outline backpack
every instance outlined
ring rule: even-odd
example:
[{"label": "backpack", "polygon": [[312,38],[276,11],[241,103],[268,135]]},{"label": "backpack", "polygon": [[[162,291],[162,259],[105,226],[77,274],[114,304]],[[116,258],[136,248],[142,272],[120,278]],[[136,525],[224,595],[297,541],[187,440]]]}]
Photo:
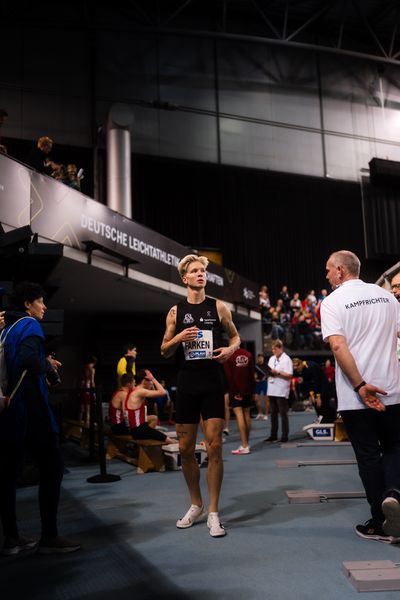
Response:
[{"label": "backpack", "polygon": [[8,335],[15,325],[21,321],[33,317],[22,317],[10,326],[7,331],[3,330],[0,335],[0,413],[10,405],[11,401],[22,382],[28,370],[23,371],[16,385],[9,396],[6,395],[6,392],[8,384],[8,378],[5,357],[5,346]]}]

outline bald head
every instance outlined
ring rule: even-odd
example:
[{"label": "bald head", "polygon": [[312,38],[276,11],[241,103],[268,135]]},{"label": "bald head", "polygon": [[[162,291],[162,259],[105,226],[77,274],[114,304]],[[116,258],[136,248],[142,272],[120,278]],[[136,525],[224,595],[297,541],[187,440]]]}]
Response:
[{"label": "bald head", "polygon": [[329,259],[336,267],[343,266],[350,276],[354,277],[359,277],[360,269],[361,264],[359,258],[353,252],[344,250],[334,252]]},{"label": "bald head", "polygon": [[346,250],[343,250],[332,253],[328,260],[326,265],[327,273],[327,278],[330,283],[332,288],[334,289],[346,281],[352,279],[356,279],[359,277],[360,269],[360,261],[354,253]]}]

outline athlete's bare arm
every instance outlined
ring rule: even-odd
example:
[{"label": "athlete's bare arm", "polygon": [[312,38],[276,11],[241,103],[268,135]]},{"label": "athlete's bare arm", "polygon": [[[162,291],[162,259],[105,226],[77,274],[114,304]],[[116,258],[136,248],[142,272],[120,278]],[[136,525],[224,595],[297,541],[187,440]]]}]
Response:
[{"label": "athlete's bare arm", "polygon": [[113,397],[111,401],[113,407],[117,409],[122,409],[123,407],[123,402],[127,394],[127,392],[118,391]]},{"label": "athlete's bare arm", "polygon": [[166,322],[166,328],[161,347],[161,355],[165,358],[171,357],[176,351],[180,343],[187,341],[192,341],[197,338],[198,328],[196,327],[189,327],[176,334],[176,320],[177,308],[175,304],[170,310],[167,315]]},{"label": "athlete's bare arm", "polygon": [[221,363],[225,362],[240,346],[240,337],[236,328],[233,322],[231,312],[225,304],[221,301],[217,299],[217,311],[222,325],[229,338],[229,346],[214,349],[214,359]]}]

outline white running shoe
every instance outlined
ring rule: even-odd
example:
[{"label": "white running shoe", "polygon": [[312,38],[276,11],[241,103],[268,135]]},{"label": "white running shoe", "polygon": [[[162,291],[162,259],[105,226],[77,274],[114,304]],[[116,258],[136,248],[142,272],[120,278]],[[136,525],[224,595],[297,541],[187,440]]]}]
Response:
[{"label": "white running shoe", "polygon": [[248,447],[246,447],[241,446],[235,450],[232,450],[231,453],[235,455],[241,455],[250,454],[251,452],[249,445]]},{"label": "white running shoe", "polygon": [[204,515],[204,508],[203,504],[201,507],[192,504],[186,514],[180,519],[176,523],[176,528],[187,528],[191,527],[194,523],[198,522]]},{"label": "white running shoe", "polygon": [[264,415],[260,413],[261,414],[257,414],[255,418],[255,420],[264,420]]},{"label": "white running shoe", "polygon": [[268,415],[263,415],[262,420],[267,421],[268,419]]},{"label": "white running shoe", "polygon": [[388,496],[383,500],[382,505],[382,509],[385,519],[382,528],[385,534],[391,536],[399,538],[400,534],[400,504],[396,497]]},{"label": "white running shoe", "polygon": [[222,524],[220,523],[219,516],[217,512],[211,512],[208,516],[207,523],[208,529],[209,527],[209,532],[212,537],[222,537],[226,535],[226,531]]}]

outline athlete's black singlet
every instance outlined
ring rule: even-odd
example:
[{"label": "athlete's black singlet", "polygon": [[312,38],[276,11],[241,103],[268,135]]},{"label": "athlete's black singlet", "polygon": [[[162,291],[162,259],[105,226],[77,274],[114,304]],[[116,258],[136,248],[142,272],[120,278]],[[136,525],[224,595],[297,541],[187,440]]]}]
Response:
[{"label": "athlete's black singlet", "polygon": [[197,340],[183,342],[177,353],[177,357],[179,369],[190,370],[194,369],[215,368],[215,366],[221,366],[213,359],[213,350],[225,345],[222,338],[223,330],[217,310],[216,304],[216,300],[206,297],[204,301],[199,304],[191,304],[186,299],[177,304],[176,327],[176,334],[187,328],[195,326],[199,329]]}]

